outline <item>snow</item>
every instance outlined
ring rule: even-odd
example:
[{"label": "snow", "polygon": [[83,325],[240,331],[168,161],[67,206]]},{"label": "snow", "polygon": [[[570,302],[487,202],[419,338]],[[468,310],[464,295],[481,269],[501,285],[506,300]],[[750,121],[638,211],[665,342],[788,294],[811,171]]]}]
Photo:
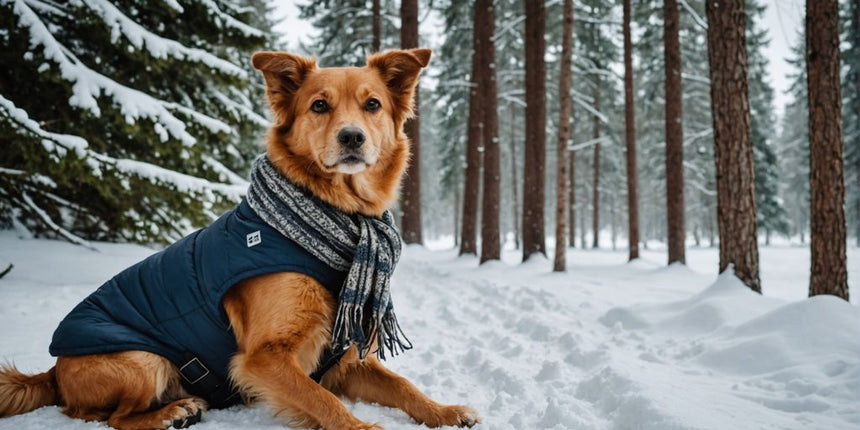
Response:
[{"label": "snow", "polygon": [[[479,266],[475,257],[458,258],[455,251],[406,246],[392,283],[399,321],[416,348],[389,360],[387,364],[440,402],[466,404],[477,409],[485,421],[475,429],[856,429],[860,424],[860,316],[857,306],[827,295],[805,300],[809,254],[806,248],[782,246],[761,248],[764,296],[752,292],[730,275],[715,276],[716,249],[689,248],[690,266],[664,266],[665,254],[646,249],[640,262],[625,263],[626,251],[570,251],[567,273],[550,273],[551,262],[539,257],[518,265],[519,254],[508,249],[502,261]],[[15,263],[14,269],[0,281],[0,352],[26,372],[42,371],[53,365],[47,349],[55,325],[76,303],[117,272],[154,251],[134,245],[92,243],[101,252],[91,252],[64,242],[19,239],[11,232],[0,232],[0,265]],[[236,407],[207,413],[195,429],[214,430],[238,428],[271,429],[283,428],[263,407]],[[58,407],[47,407],[27,414],[0,420],[0,429],[70,428],[91,429],[106,427],[65,418]],[[360,418],[393,429],[423,429],[398,410],[347,401],[347,407]],[[849,248],[849,279],[858,279],[860,249]]]},{"label": "snow", "polygon": [[265,37],[265,33],[258,29],[250,26],[236,19],[230,15],[223,12],[214,0],[201,0],[201,3],[207,8],[210,13],[215,15],[219,18],[219,22],[229,28],[235,29],[237,30],[247,37]]},{"label": "snow", "polygon": [[130,159],[118,159],[90,150],[86,140],[78,136],[50,132],[45,130],[36,122],[30,119],[25,110],[16,107],[13,102],[0,95],[0,114],[5,113],[16,124],[43,138],[42,143],[45,150],[63,157],[71,151],[79,158],[84,159],[98,177],[104,165],[127,175],[133,175],[147,180],[155,184],[168,184],[182,192],[196,192],[205,195],[208,201],[213,200],[211,193],[216,192],[238,202],[247,191],[247,182],[235,175],[228,175],[229,169],[213,160],[206,163],[216,169],[220,175],[230,180],[231,184],[214,183],[204,179],[181,173],[148,163]]},{"label": "snow", "polygon": [[112,42],[116,43],[121,35],[127,39],[136,49],[144,49],[155,58],[162,59],[170,56],[178,60],[185,60],[202,63],[209,67],[222,73],[243,79],[247,79],[247,72],[241,68],[230,62],[217,57],[203,50],[187,47],[176,41],[163,38],[150,32],[126,16],[112,4],[105,0],[79,0],[92,10],[99,14],[106,24],[111,27]]}]

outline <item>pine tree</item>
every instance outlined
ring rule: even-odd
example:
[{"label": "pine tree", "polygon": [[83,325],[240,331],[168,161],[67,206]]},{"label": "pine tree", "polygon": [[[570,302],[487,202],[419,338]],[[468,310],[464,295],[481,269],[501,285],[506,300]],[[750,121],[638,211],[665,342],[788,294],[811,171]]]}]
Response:
[{"label": "pine tree", "polygon": [[258,89],[247,85],[253,78],[246,65],[251,52],[265,46],[269,35],[247,23],[262,24],[265,20],[254,13],[266,7],[258,0],[229,3],[202,1],[164,2],[87,0],[50,4],[33,0],[9,0],[0,4],[3,67],[0,72],[0,135],[5,144],[0,159],[0,222],[84,244],[86,239],[168,242],[182,237],[195,226],[205,224],[241,198],[247,184],[240,174],[257,151],[267,122],[258,112]]},{"label": "pine tree", "polygon": [[482,148],[483,162],[481,226],[481,252],[480,259],[481,263],[492,260],[499,260],[501,256],[499,223],[500,191],[500,154],[498,128],[496,63],[496,55],[494,38],[495,32],[495,8],[492,0],[478,0],[476,6],[484,16],[484,23],[481,29],[482,47],[484,51],[482,57],[482,68],[480,72],[482,76],[481,94],[483,116],[482,125]]},{"label": "pine tree", "polygon": [[839,9],[837,0],[806,1],[806,40],[807,80],[809,106],[811,238],[811,274],[809,295],[831,294],[848,300],[845,217],[844,209],[845,191],[843,172],[843,158],[839,36]]},{"label": "pine tree", "polygon": [[460,255],[477,255],[477,234],[478,210],[481,173],[481,147],[483,134],[482,125],[484,117],[483,106],[484,77],[481,73],[485,51],[483,47],[484,40],[481,36],[481,30],[484,25],[485,15],[476,5],[474,9],[474,19],[472,27],[472,42],[470,83],[466,156],[465,177],[463,188],[462,223],[460,245]]},{"label": "pine tree", "polygon": [[381,37],[378,49],[375,45],[374,18],[374,0],[309,0],[299,6],[300,18],[311,21],[319,33],[309,41],[308,46],[303,46],[304,50],[316,56],[323,66],[364,66],[367,55],[379,49],[383,50],[400,46],[398,20],[394,18],[399,16],[395,1],[387,0],[381,3],[379,32]]},{"label": "pine tree", "polygon": [[564,0],[563,22],[562,53],[559,78],[560,98],[560,109],[557,145],[556,203],[556,245],[553,271],[564,271],[566,266],[565,256],[566,252],[566,217],[565,211],[567,207],[568,183],[567,167],[568,141],[571,133],[570,126],[572,106],[571,92],[572,54],[572,43],[574,19],[572,0]]},{"label": "pine tree", "polygon": [[[404,242],[410,244],[422,244],[421,166],[421,143],[420,88],[415,88],[415,117],[404,124],[404,131],[410,140],[411,148],[411,159],[401,187],[400,205],[402,211],[401,232]],[[401,47],[405,49],[418,47],[419,43],[418,24],[418,0],[401,0]],[[379,16],[374,13],[374,43],[378,44],[378,26]],[[375,9],[379,0],[374,0]]]},{"label": "pine tree", "polygon": [[735,275],[746,285],[754,291],[761,292],[758,270],[758,255],[756,225],[756,196],[753,161],[753,144],[751,139],[749,89],[747,84],[746,23],[743,0],[724,0],[719,2],[706,2],[708,25],[708,42],[712,96],[718,199],[718,220],[720,235],[720,273],[733,264]]},{"label": "pine tree", "polygon": [[544,216],[545,194],[544,185],[545,181],[544,170],[545,165],[546,121],[546,65],[544,57],[546,48],[545,35],[545,1],[525,1],[526,85],[526,140],[523,195],[523,261],[527,260],[534,254],[545,254]]},{"label": "pine tree", "polygon": [[664,5],[664,39],[665,73],[666,85],[665,89],[666,169],[667,223],[668,260],[669,264],[676,262],[685,263],[685,227],[684,186],[682,108],[681,59],[679,37],[679,24],[678,5],[675,0],[665,0]]},{"label": "pine tree", "polygon": [[[704,19],[704,1],[686,0],[679,11],[679,39],[685,41],[681,55],[682,83],[684,170],[684,200],[685,218],[692,229],[695,239],[703,232],[712,238],[716,231],[716,200],[710,95],[710,83],[707,54],[706,26]],[[634,2],[634,21],[645,23],[635,46],[638,55],[637,70],[634,83],[636,87],[637,135],[639,169],[642,245],[646,246],[649,239],[666,240],[667,226],[663,220],[667,219],[665,161],[664,82],[665,78],[663,50],[663,2],[651,0]]]},{"label": "pine tree", "polygon": [[625,81],[625,134],[626,148],[625,157],[626,161],[628,220],[628,257],[630,261],[639,258],[639,222],[638,199],[638,176],[636,146],[635,113],[632,58],[632,42],[630,25],[631,13],[630,0],[623,0],[623,24]]}]

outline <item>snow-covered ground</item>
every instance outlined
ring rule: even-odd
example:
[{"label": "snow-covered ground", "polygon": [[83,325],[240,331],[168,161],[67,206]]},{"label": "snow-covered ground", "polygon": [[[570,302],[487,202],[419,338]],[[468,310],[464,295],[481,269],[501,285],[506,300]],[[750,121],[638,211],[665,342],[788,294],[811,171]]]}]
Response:
[{"label": "snow-covered ground", "polygon": [[[729,276],[717,278],[715,249],[688,249],[688,266],[664,267],[665,254],[646,250],[643,260],[626,265],[624,251],[572,251],[567,274],[551,274],[549,261],[539,260],[518,266],[519,255],[508,251],[504,261],[479,267],[473,258],[457,258],[454,251],[407,248],[394,280],[394,296],[399,319],[416,348],[389,361],[389,365],[439,401],[472,405],[484,418],[483,429],[858,429],[860,424],[860,310],[856,305],[860,275],[860,251],[849,248],[849,281],[853,283],[854,305],[832,297],[805,299],[808,280],[808,251],[799,247],[761,248],[764,297],[751,292]],[[53,365],[47,349],[55,325],[77,302],[118,271],[153,252],[134,245],[96,244],[99,253],[57,241],[17,239],[11,232],[0,232],[0,271],[11,261],[16,267],[0,281],[0,358],[12,361],[24,371],[42,371]],[[237,407],[207,413],[197,430],[283,428],[262,408]],[[0,429],[91,429],[105,426],[68,419],[54,406],[0,421]],[[364,404],[347,405],[361,420],[377,421],[389,429],[421,428],[400,411]]]}]

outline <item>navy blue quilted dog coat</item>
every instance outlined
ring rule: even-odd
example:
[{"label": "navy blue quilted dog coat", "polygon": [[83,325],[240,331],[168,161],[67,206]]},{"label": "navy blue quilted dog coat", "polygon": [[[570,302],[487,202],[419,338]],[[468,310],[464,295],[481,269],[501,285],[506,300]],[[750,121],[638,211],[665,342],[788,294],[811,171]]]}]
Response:
[{"label": "navy blue quilted dog coat", "polygon": [[[237,344],[222,304],[223,295],[240,281],[260,275],[278,272],[297,272],[310,276],[321,284],[337,299],[347,273],[333,269],[268,225],[243,201],[238,207],[226,213],[211,225],[195,232],[122,272],[103,285],[72,310],[55,331],[50,348],[52,356],[87,355],[132,350],[148,351],[163,356],[180,368],[185,388],[193,394],[204,397],[214,407],[222,407],[240,401],[228,384],[229,362],[237,350]],[[214,390],[230,390],[230,396],[213,396],[206,392]],[[201,388],[200,380],[210,386]]]}]

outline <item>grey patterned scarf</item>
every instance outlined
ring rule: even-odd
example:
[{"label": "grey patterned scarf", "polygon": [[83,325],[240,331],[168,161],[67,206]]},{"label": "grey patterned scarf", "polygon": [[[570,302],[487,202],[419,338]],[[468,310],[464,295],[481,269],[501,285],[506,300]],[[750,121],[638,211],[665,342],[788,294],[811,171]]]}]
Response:
[{"label": "grey patterned scarf", "polygon": [[377,357],[385,359],[385,349],[394,355],[413,347],[400,328],[394,313],[390,292],[390,278],[399,259],[401,250],[401,239],[392,215],[388,210],[379,218],[342,212],[293,183],[276,169],[264,153],[253,162],[247,200],[252,209],[269,225],[335,270],[349,272],[339,295],[339,305],[332,333],[332,352],[342,351],[355,343],[363,360],[377,340]]}]

